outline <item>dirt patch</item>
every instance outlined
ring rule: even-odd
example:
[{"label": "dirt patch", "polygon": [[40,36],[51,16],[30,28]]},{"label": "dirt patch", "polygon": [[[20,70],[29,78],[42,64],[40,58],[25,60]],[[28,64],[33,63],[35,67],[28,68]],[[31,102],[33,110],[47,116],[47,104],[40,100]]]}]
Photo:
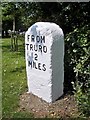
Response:
[{"label": "dirt patch", "polygon": [[61,118],[59,117],[66,118],[74,118],[78,117],[79,113],[78,115],[78,111],[74,96],[69,94],[65,95],[53,103],[48,103],[34,95],[30,93],[24,93],[24,94],[20,96],[20,111],[27,111],[31,113],[33,113],[35,118],[42,118],[47,117],[52,118],[50,117],[57,118]]}]

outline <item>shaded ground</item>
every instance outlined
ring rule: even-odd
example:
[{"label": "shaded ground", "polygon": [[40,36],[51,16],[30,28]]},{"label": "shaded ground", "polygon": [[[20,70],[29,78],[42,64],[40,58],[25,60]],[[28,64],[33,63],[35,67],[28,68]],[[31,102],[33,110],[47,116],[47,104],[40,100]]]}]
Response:
[{"label": "shaded ground", "polygon": [[69,94],[65,95],[55,102],[53,103],[48,103],[30,93],[23,93],[25,94],[21,95],[20,100],[20,106],[19,111],[28,111],[32,113],[33,113],[35,118],[42,118],[46,117],[61,118],[59,117],[66,118],[76,118],[80,115],[79,114],[75,100],[74,96]]}]

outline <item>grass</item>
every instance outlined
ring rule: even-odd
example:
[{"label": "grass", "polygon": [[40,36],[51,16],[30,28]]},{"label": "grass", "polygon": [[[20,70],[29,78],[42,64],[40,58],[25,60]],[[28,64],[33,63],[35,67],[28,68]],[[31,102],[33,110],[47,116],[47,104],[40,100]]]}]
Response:
[{"label": "grass", "polygon": [[1,38],[0,40],[0,119],[2,116],[2,86],[1,88],[2,84],[2,60],[1,57],[2,59],[2,55],[1,42]]},{"label": "grass", "polygon": [[10,40],[9,38],[5,39],[6,38],[2,39],[2,117],[5,118],[30,118],[34,116],[32,114],[27,112],[28,111],[22,112],[18,112],[19,104],[19,100],[20,96],[23,92],[27,91],[27,86],[26,73],[25,62],[24,53],[24,49],[21,42],[19,42],[19,50],[17,52],[13,51],[11,51],[10,46]]}]

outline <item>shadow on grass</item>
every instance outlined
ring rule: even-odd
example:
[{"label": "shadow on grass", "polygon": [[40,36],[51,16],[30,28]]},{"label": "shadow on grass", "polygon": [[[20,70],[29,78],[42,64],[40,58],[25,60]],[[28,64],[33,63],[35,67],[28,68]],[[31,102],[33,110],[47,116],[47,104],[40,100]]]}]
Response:
[{"label": "shadow on grass", "polygon": [[14,52],[18,53],[16,54],[24,57],[25,57],[25,47],[22,45],[18,45],[18,51],[12,51]]},{"label": "shadow on grass", "polygon": [[20,72],[20,73],[27,67],[23,66],[20,66],[22,67],[18,67],[11,71],[12,73],[16,72]]},{"label": "shadow on grass", "polygon": [[[25,49],[23,45],[18,45],[18,50],[16,51],[15,49],[11,49],[11,45],[3,45],[2,47],[2,51],[5,52],[9,52],[14,53],[18,55],[23,56],[25,59]],[[16,56],[11,56],[11,58],[16,58]]]},{"label": "shadow on grass", "polygon": [[20,45],[19,44],[18,55],[25,57],[25,50],[24,46]]},{"label": "shadow on grass", "polygon": [[6,52],[6,50],[9,51],[11,50],[11,46],[9,45],[3,45],[2,48],[3,52]]}]

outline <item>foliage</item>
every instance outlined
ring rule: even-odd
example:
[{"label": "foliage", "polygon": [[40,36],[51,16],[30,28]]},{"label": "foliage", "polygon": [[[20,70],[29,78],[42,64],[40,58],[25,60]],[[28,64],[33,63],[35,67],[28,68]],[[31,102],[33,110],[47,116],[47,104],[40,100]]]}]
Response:
[{"label": "foliage", "polygon": [[42,2],[44,3],[34,3],[35,8],[33,7],[32,6],[32,10],[34,10],[34,14],[35,16],[33,18],[36,16],[37,18],[35,22],[38,21],[45,21],[57,23],[59,25],[60,25],[64,32],[64,34],[68,33],[72,31],[76,28],[82,27],[83,26],[89,23],[89,4],[85,3],[72,3],[56,2],[52,3],[48,2],[49,3]]},{"label": "foliage", "polygon": [[[74,74],[75,72],[74,76],[75,74],[75,79],[71,78],[75,83],[74,88],[75,92],[74,92],[77,102],[79,106],[79,108],[85,115],[89,115],[90,113],[90,40],[89,42],[90,36],[90,32],[88,28],[90,27],[88,26],[84,26],[83,28],[79,29],[75,29],[74,31],[67,35],[65,40],[66,42],[66,57],[65,62],[70,64],[68,65],[73,67]],[[67,71],[68,67],[66,70]]]},{"label": "foliage", "polygon": [[[9,3],[2,3],[2,17],[3,21],[1,22],[5,22],[6,18],[13,15],[17,17],[17,29],[19,29],[23,28],[25,30],[34,23],[38,21],[42,21],[58,23],[56,24],[60,25],[64,32],[64,34],[68,33],[72,31],[77,27],[78,28],[83,26],[89,23],[89,4],[87,3],[74,3],[54,2],[50,3],[52,2],[16,2],[12,3],[13,2]],[[11,20],[9,19],[7,20],[10,20],[6,22],[8,22]]]},{"label": "foliage", "polygon": [[14,16],[19,16],[21,12],[17,3],[9,2],[11,3],[2,3],[2,13],[3,17],[2,17],[4,21],[6,20],[10,20],[11,19],[12,21]]},{"label": "foliage", "polygon": [[[35,22],[38,18],[37,18],[40,14],[40,12],[39,8],[36,3],[22,2],[11,2],[7,3],[3,3],[1,4],[2,8],[2,23],[3,23],[2,27],[5,31],[7,27],[12,30],[12,24],[14,18],[15,18],[16,24],[16,30],[20,30],[19,29],[22,31],[23,30],[27,30],[28,27]],[[11,26],[8,25],[10,25],[11,23]]]},{"label": "foliage", "polygon": [[14,23],[13,22],[15,21],[15,30],[18,30],[22,27],[20,26],[24,26],[22,25],[21,16],[23,16],[23,14],[25,11],[24,7],[25,7],[27,6],[22,6],[21,3],[15,2],[6,2],[8,3],[3,3],[1,4],[2,8],[2,29],[7,32],[9,30],[13,30],[13,25]]},{"label": "foliage", "polygon": [[74,93],[75,99],[76,97],[77,105],[79,106],[79,110],[84,114],[82,115],[89,116],[90,116],[90,78],[87,82],[86,80],[86,86],[87,88],[84,93],[82,88],[83,84],[84,83],[82,83],[78,81],[76,81],[75,83],[71,83],[73,84],[74,91],[75,89]]}]

